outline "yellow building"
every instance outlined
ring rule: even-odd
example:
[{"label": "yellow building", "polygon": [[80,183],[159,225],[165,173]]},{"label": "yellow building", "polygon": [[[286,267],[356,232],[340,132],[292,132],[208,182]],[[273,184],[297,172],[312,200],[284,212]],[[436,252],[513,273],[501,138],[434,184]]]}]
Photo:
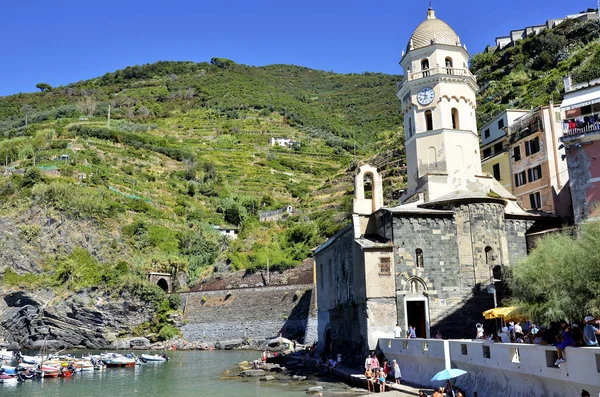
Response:
[{"label": "yellow building", "polygon": [[511,175],[510,162],[510,157],[508,151],[508,145],[506,133],[506,128],[514,122],[514,120],[523,115],[527,114],[526,110],[507,109],[501,113],[481,128],[481,151],[482,171],[491,175],[504,187],[510,192],[513,192],[513,179]]}]

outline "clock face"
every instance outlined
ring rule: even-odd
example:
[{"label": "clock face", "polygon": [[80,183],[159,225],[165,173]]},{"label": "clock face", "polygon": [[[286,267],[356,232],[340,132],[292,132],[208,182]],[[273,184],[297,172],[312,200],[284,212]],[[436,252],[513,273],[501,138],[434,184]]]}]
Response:
[{"label": "clock face", "polygon": [[417,94],[417,100],[419,104],[423,105],[427,105],[433,102],[435,95],[435,94],[432,88],[426,87],[420,90]]}]

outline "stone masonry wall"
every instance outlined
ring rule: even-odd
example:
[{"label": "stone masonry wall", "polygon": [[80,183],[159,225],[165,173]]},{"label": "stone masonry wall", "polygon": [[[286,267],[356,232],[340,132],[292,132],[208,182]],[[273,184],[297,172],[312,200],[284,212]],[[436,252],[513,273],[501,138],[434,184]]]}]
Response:
[{"label": "stone masonry wall", "polygon": [[280,329],[284,337],[292,339],[302,340],[307,332],[314,335],[316,326],[315,311],[311,309],[311,301],[313,306],[313,284],[306,285],[293,285],[197,292],[182,294],[184,302],[184,319],[186,324],[181,328],[185,338],[191,341],[214,342],[218,341],[237,340],[244,338],[259,340],[276,337]]},{"label": "stone masonry wall", "polygon": [[[423,297],[426,292],[429,303],[430,323],[432,329],[440,327],[440,323],[447,313],[448,305],[452,304],[456,291],[460,289],[460,281],[458,267],[458,251],[456,239],[456,223],[452,217],[394,217],[393,222],[393,231],[395,250],[395,261],[397,296],[398,321],[404,331],[406,330],[405,317],[405,297]],[[423,253],[423,267],[416,267],[416,249],[421,249]]]}]

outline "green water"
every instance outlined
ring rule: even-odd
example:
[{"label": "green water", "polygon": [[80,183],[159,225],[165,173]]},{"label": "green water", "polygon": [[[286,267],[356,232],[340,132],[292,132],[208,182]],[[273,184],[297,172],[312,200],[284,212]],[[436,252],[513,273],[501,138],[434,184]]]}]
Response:
[{"label": "green water", "polygon": [[37,381],[20,382],[15,385],[0,384],[0,396],[20,397],[57,396],[64,397],[107,396],[171,396],[178,397],[201,396],[272,397],[277,396],[292,397],[307,396],[306,389],[319,384],[325,388],[324,395],[353,395],[351,391],[342,384],[323,381],[307,381],[303,382],[279,381],[262,382],[257,379],[248,378],[237,380],[221,380],[224,371],[233,367],[241,361],[259,358],[259,352],[190,351],[176,351],[167,353],[171,360],[166,363],[149,363],[131,368],[108,368],[103,371],[93,371],[74,374],[72,378],[47,378]]}]

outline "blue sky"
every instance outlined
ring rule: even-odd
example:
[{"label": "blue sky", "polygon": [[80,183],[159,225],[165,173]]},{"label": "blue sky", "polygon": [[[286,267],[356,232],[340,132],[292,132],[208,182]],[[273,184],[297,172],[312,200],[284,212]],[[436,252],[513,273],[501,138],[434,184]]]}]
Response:
[{"label": "blue sky", "polygon": [[[262,65],[277,63],[293,64],[345,73],[370,71],[401,73],[398,62],[412,31],[426,16],[428,0],[376,0],[372,1],[306,0],[301,1],[261,0],[118,0],[89,1],[85,0],[0,0],[0,96],[35,91],[35,83],[46,82],[55,86],[92,78],[127,66],[165,60],[208,61],[214,56],[230,58],[239,63]],[[471,54],[482,51],[497,36],[506,34],[511,30],[584,10],[597,5],[596,0],[506,0],[502,1],[470,0],[459,1],[433,0],[433,6],[437,15],[455,29]]]}]

